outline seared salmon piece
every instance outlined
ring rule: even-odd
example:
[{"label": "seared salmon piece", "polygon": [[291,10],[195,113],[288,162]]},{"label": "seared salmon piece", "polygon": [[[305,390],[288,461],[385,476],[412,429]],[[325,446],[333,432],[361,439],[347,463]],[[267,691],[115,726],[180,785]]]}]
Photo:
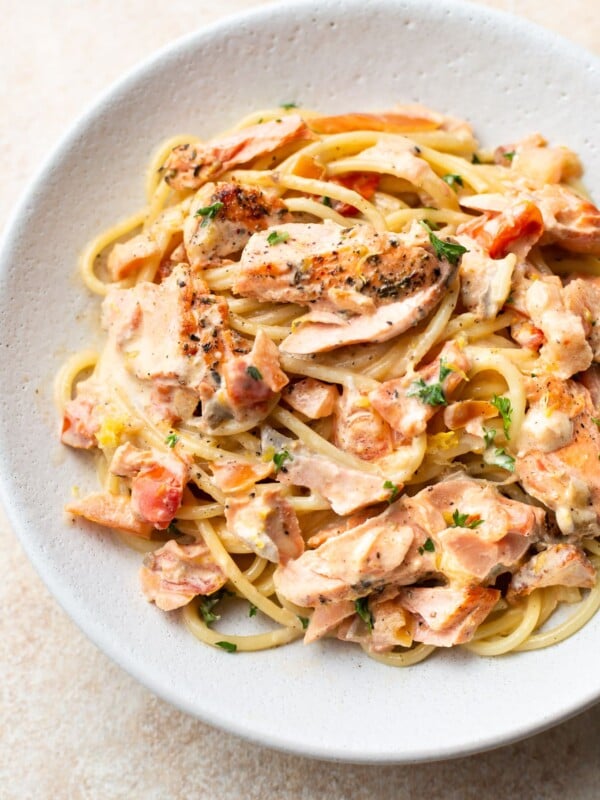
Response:
[{"label": "seared salmon piece", "polygon": [[561,146],[548,147],[546,140],[539,133],[535,133],[518,142],[500,146],[495,150],[494,157],[495,162],[504,166],[510,166],[511,171],[525,176],[540,185],[564,182],[582,176],[582,165],[577,155],[567,147]]},{"label": "seared salmon piece", "polygon": [[527,493],[555,512],[558,525],[564,534],[577,536],[598,535],[598,517],[600,510],[600,431],[594,421],[596,412],[589,393],[583,385],[572,380],[561,381],[556,377],[541,376],[531,380],[528,391],[529,409],[525,417],[514,471]]},{"label": "seared salmon piece", "polygon": [[284,115],[279,119],[251,126],[206,143],[184,144],[175,147],[167,159],[162,169],[166,182],[173,188],[179,191],[198,188],[209,181],[217,179],[229,170],[246,164],[258,157],[272,153],[285,145],[315,138],[299,114]]},{"label": "seared salmon piece", "polygon": [[350,388],[346,386],[343,390],[342,396],[338,397],[335,411],[333,437],[334,444],[344,451],[351,453],[364,460],[371,461],[387,455],[394,450],[394,438],[391,428],[383,418],[373,407],[368,397],[355,388]]},{"label": "seared salmon piece", "polygon": [[484,437],[483,423],[488,420],[498,416],[498,409],[493,405],[486,401],[469,399],[452,403],[445,408],[443,416],[445,426],[451,431],[463,429],[469,434]]},{"label": "seared salmon piece", "polygon": [[273,468],[271,463],[250,463],[229,458],[225,458],[210,464],[214,481],[218,488],[227,493],[233,492],[248,491],[259,481],[269,476]]},{"label": "seared salmon piece", "polygon": [[293,509],[282,493],[282,487],[276,486],[244,496],[238,496],[228,499],[225,509],[225,514],[228,530],[246,544],[258,555],[270,561],[284,565],[291,559],[297,558],[304,552],[304,544],[297,518]]},{"label": "seared salmon piece", "polygon": [[405,442],[426,431],[427,423],[440,408],[447,405],[450,397],[460,386],[466,377],[465,373],[469,368],[469,363],[460,347],[451,342],[445,345],[437,359],[415,372],[383,383],[368,395],[373,407]]},{"label": "seared salmon piece", "polygon": [[344,466],[324,456],[313,452],[298,441],[288,438],[269,428],[264,427],[262,437],[263,458],[269,456],[279,465],[276,476],[279,481],[286,485],[307,487],[325,498],[337,514],[345,515],[365,506],[389,500],[390,490],[384,486],[385,481],[380,476]]},{"label": "seared salmon piece", "polygon": [[[541,212],[536,204],[528,200],[520,200],[508,205],[498,214],[492,213],[484,214],[460,226],[457,230],[458,236],[465,236],[478,242],[483,252],[488,254],[491,259],[501,259],[512,253],[522,259],[542,236],[544,232],[544,224]],[[468,198],[462,205],[473,203],[472,198]]]},{"label": "seared salmon piece", "polygon": [[297,321],[295,329],[280,346],[283,350],[295,353],[320,352],[344,345],[366,341],[385,341],[415,325],[437,305],[456,271],[456,266],[438,259],[420,227],[408,234],[377,233],[369,224],[346,228],[329,221],[319,224],[291,223],[275,227],[271,232],[254,234],[244,249],[241,260],[241,273],[232,290],[242,296],[277,302],[291,302],[311,307],[314,311]]},{"label": "seared salmon piece", "polygon": [[308,377],[300,380],[284,388],[281,396],[291,408],[303,414],[310,419],[321,419],[332,414],[338,400],[338,391],[335,385],[325,383],[316,379]]},{"label": "seared salmon piece", "polygon": [[77,387],[77,395],[66,404],[63,416],[61,434],[61,441],[72,447],[82,449],[89,449],[98,445],[95,435],[101,425],[92,413],[98,401],[97,393],[92,389],[93,384],[89,380],[80,383]]},{"label": "seared salmon piece", "polygon": [[571,586],[583,588],[592,588],[596,582],[596,570],[584,552],[578,547],[572,544],[560,543],[551,546],[531,557],[518,571],[514,573],[508,591],[508,598],[511,600],[526,596],[536,589],[548,586]]},{"label": "seared salmon piece", "polygon": [[109,471],[118,476],[131,478],[131,505],[134,512],[143,520],[154,525],[158,529],[166,529],[174,518],[182,503],[183,491],[188,479],[188,466],[172,452],[164,454],[152,449],[143,450],[134,446],[130,442],[117,447],[110,464]]},{"label": "seared salmon piece", "polygon": [[308,644],[322,638],[336,629],[342,621],[356,614],[354,603],[348,600],[329,603],[317,606],[311,616],[304,638],[304,644]]},{"label": "seared salmon piece", "polygon": [[162,610],[169,611],[186,605],[197,595],[210,595],[222,588],[227,579],[221,568],[214,560],[207,546],[202,542],[180,545],[174,540],[170,540],[162,547],[146,555],[140,573],[141,588],[146,600],[153,602]]},{"label": "seared salmon piece", "polygon": [[471,639],[476,630],[493,609],[500,597],[500,591],[478,586],[460,588],[444,587],[434,587],[430,588],[420,587],[401,589],[397,602],[414,616],[413,640],[440,647],[447,647],[467,642]]},{"label": "seared salmon piece", "polygon": [[208,183],[198,191],[190,207],[190,212],[183,226],[184,245],[187,259],[193,268],[202,268],[226,258],[231,258],[242,250],[253,233],[267,229],[272,225],[291,221],[292,217],[283,202],[276,196],[265,192],[257,188],[229,182]]},{"label": "seared salmon piece", "polygon": [[122,495],[117,495],[106,492],[97,492],[80,499],[69,503],[65,507],[65,511],[74,515],[79,516],[105,527],[117,529],[142,538],[150,538],[153,527],[149,522],[142,519],[135,512],[129,497]]}]

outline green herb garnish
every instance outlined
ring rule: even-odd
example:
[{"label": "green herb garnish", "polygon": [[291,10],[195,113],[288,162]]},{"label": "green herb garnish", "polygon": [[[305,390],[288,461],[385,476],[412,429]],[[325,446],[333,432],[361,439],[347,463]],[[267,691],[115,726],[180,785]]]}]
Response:
[{"label": "green herb garnish", "polygon": [[299,615],[297,615],[302,625],[303,630],[306,630],[308,626],[309,622],[309,618],[304,617]]},{"label": "green herb garnish", "polygon": [[592,417],[591,418],[592,422],[598,427],[600,428],[600,418]]},{"label": "green herb garnish", "polygon": [[208,225],[210,220],[214,219],[218,213],[223,207],[224,204],[219,201],[207,206],[199,209],[195,214],[196,217],[201,216],[203,217],[201,227],[204,227]]},{"label": "green herb garnish", "polygon": [[496,430],[492,428],[484,428],[484,440],[486,448],[492,446],[495,440],[496,434]]},{"label": "green herb garnish", "polygon": [[473,153],[471,161],[472,164],[480,164],[482,163],[478,156],[476,152],[474,153]]},{"label": "green herb garnish", "polygon": [[498,410],[503,421],[504,434],[507,440],[510,440],[510,431],[512,408],[510,398],[501,396],[494,395],[490,403]]},{"label": "green herb garnish", "polygon": [[508,151],[510,152],[505,152],[503,155],[506,159],[512,162],[516,154],[516,151]]},{"label": "green herb garnish", "polygon": [[169,433],[165,439],[165,444],[170,448],[174,448],[179,439],[178,435],[176,433],[172,432],[170,433]]},{"label": "green herb garnish", "polygon": [[479,518],[471,519],[472,515],[460,513],[457,508],[452,515],[453,524],[452,527],[459,527],[473,529],[477,528],[485,522]]},{"label": "green herb garnish", "polygon": [[292,455],[287,450],[284,450],[274,453],[272,459],[274,463],[276,472],[280,471],[283,467],[286,460],[292,461],[293,459]]},{"label": "green herb garnish", "polygon": [[291,109],[298,108],[298,105],[294,102],[288,102],[284,103],[281,103],[279,106],[285,110],[289,110]]},{"label": "green herb garnish", "polygon": [[456,186],[464,187],[463,178],[458,174],[450,174],[450,173],[443,176],[442,179],[450,186],[456,190]]},{"label": "green herb garnish", "polygon": [[262,375],[258,368],[252,365],[251,365],[246,368],[246,372],[252,379],[257,381],[262,380]]},{"label": "green herb garnish", "polygon": [[440,363],[438,382],[427,384],[422,378],[412,383],[411,386],[407,392],[407,396],[411,397],[416,396],[425,403],[433,406],[442,405],[447,405],[448,403],[442,383],[449,374],[455,370],[450,367],[441,358]]},{"label": "green herb garnish", "polygon": [[327,196],[323,196],[321,200],[322,204],[326,206],[331,208],[332,206],[332,202],[331,198]]},{"label": "green herb garnish", "polygon": [[268,244],[272,246],[281,243],[286,242],[289,238],[290,234],[286,231],[273,231],[268,235],[267,240]]},{"label": "green herb garnish", "polygon": [[422,546],[418,547],[418,551],[421,556],[425,551],[430,552],[435,552],[435,545],[432,539],[428,537]]},{"label": "green herb garnish", "polygon": [[429,240],[435,251],[436,255],[439,259],[445,259],[453,266],[457,266],[463,254],[469,251],[460,244],[442,240],[437,237],[424,219],[419,222],[429,234]]},{"label": "green herb garnish", "polygon": [[257,606],[251,603],[249,603],[249,608],[248,617],[252,617],[256,616],[257,612]]},{"label": "green herb garnish", "polygon": [[383,485],[383,488],[390,491],[390,495],[388,499],[388,503],[393,503],[399,494],[400,488],[398,485],[389,480],[386,480]]},{"label": "green herb garnish", "polygon": [[220,619],[219,615],[215,614],[212,610],[222,598],[222,592],[218,592],[208,596],[199,596],[198,609],[203,620],[207,626]]},{"label": "green herb garnish", "polygon": [[237,645],[234,643],[226,641],[220,641],[215,643],[217,647],[220,647],[230,653],[235,653],[237,650]]},{"label": "green herb garnish", "polygon": [[368,597],[356,599],[354,604],[355,610],[358,616],[367,624],[369,631],[373,631],[373,617],[368,605]]},{"label": "green herb garnish", "polygon": [[511,472],[515,472],[515,459],[511,456],[503,449],[496,449],[493,456],[487,459],[487,463],[498,466]]}]

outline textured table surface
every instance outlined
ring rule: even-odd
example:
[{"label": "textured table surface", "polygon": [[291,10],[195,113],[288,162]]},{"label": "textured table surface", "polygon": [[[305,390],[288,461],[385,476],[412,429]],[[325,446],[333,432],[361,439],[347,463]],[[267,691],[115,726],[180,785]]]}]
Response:
[{"label": "textured table surface", "polygon": [[[0,795],[4,800],[144,798],[150,800],[189,798],[256,798],[277,800],[417,798],[459,800],[494,798],[594,800],[600,797],[600,706],[529,740],[481,755],[438,764],[398,767],[372,767],[328,764],[270,751],[211,728],[167,705],[135,682],[94,647],[62,612],[33,570],[4,518],[0,515]],[[60,134],[95,96],[124,71],[159,47],[188,31],[258,3],[247,0],[172,0],[162,3],[132,0],[120,4],[105,0],[0,0],[0,74],[4,88],[0,133],[0,227],[4,224],[17,196]],[[487,0],[487,5],[523,15],[600,54],[600,19],[597,0],[552,3],[547,0]]]}]

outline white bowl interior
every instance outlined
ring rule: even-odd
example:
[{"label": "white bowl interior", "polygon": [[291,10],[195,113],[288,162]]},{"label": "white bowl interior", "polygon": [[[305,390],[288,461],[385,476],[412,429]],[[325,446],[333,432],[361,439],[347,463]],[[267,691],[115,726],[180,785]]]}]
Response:
[{"label": "white bowl interior", "polygon": [[273,746],[315,756],[356,761],[408,761],[446,757],[491,747],[538,730],[585,707],[600,697],[597,662],[600,616],[569,640],[548,650],[484,660],[461,652],[444,652],[414,668],[400,672],[372,662],[357,649],[331,642],[305,647],[299,643],[269,652],[234,656],[197,644],[176,616],[160,613],[141,598],[137,578],[140,557],[89,525],[67,523],[61,510],[74,484],[85,490],[96,486],[91,460],[58,444],[51,379],[67,354],[99,340],[96,301],[87,296],[76,274],[77,257],[88,238],[143,204],[143,176],[152,151],[166,136],[185,131],[211,136],[253,109],[292,100],[325,111],[359,110],[417,101],[471,120],[484,143],[502,143],[540,129],[552,141],[570,144],[583,158],[588,186],[600,193],[600,104],[599,63],[561,40],[517,20],[473,6],[432,0],[321,2],[316,0],[266,8],[186,38],[158,55],[115,86],[74,127],[44,167],[18,209],[1,253],[0,336],[1,343],[0,464],[3,498],[13,524],[35,566],[65,609],[98,646],[156,693],[206,721]]}]

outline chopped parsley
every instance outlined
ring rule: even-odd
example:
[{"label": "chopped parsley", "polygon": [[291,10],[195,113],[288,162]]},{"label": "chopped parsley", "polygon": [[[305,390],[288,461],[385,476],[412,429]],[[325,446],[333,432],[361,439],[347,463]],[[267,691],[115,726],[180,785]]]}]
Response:
[{"label": "chopped parsley", "polygon": [[224,204],[219,201],[207,206],[199,209],[195,214],[196,217],[201,216],[203,217],[201,227],[207,226],[210,220],[214,219],[218,213],[223,207]]},{"label": "chopped parsley", "polygon": [[303,630],[306,630],[308,626],[309,622],[309,618],[298,615],[297,615],[300,622],[301,622]]},{"label": "chopped parsley", "polygon": [[355,610],[358,616],[367,624],[369,631],[373,631],[373,617],[368,605],[368,597],[356,599],[354,604]]},{"label": "chopped parsley", "polygon": [[237,645],[234,643],[226,641],[219,641],[214,644],[219,647],[230,653],[235,653],[237,650]]},{"label": "chopped parsley", "polygon": [[174,448],[179,439],[179,437],[176,433],[172,432],[170,433],[169,433],[165,439],[165,444],[170,448]]},{"label": "chopped parsley", "polygon": [[449,174],[444,175],[442,179],[450,186],[456,190],[456,186],[464,187],[463,177],[458,174],[453,174],[449,173]]},{"label": "chopped parsley", "polygon": [[257,606],[251,603],[249,603],[249,608],[248,617],[252,617],[256,616],[257,612]]},{"label": "chopped parsley", "polygon": [[326,206],[331,208],[332,206],[332,202],[331,198],[327,196],[323,196],[321,200],[322,204]]},{"label": "chopped parsley", "polygon": [[286,231],[273,231],[268,235],[267,240],[268,244],[272,246],[281,243],[286,242],[289,238],[290,234]]},{"label": "chopped parsley", "polygon": [[498,410],[501,417],[502,417],[503,423],[504,434],[507,440],[510,440],[510,429],[512,413],[512,408],[510,398],[501,396],[494,395],[490,403]]},{"label": "chopped parsley", "polygon": [[207,626],[220,619],[219,615],[215,614],[212,610],[222,598],[222,592],[217,592],[209,596],[200,596],[198,604],[198,609],[203,620]]},{"label": "chopped parsley", "polygon": [[428,537],[422,546],[418,547],[418,551],[421,556],[425,551],[430,552],[435,552],[435,545],[432,539]]},{"label": "chopped parsley", "polygon": [[600,428],[600,418],[592,417],[591,416],[591,421],[598,427]]},{"label": "chopped parsley", "polygon": [[459,244],[439,239],[433,232],[431,228],[426,221],[422,220],[419,222],[429,234],[429,240],[435,251],[436,255],[439,259],[445,259],[453,266],[458,265],[461,256],[469,250]]},{"label": "chopped parsley", "polygon": [[274,463],[276,472],[280,471],[283,467],[286,460],[292,461],[293,459],[292,455],[287,450],[284,450],[274,453],[272,459]]},{"label": "chopped parsley", "polygon": [[495,449],[493,456],[486,458],[486,462],[492,465],[498,466],[511,472],[515,472],[515,459],[504,450],[505,449]]},{"label": "chopped parsley", "polygon": [[298,108],[298,105],[294,102],[285,102],[287,103],[282,103],[281,102],[280,107],[285,110],[290,110],[296,108]]},{"label": "chopped parsley", "polygon": [[511,151],[503,153],[503,157],[511,162],[514,158],[516,154],[516,151]]},{"label": "chopped parsley", "polygon": [[472,515],[460,513],[457,508],[452,515],[453,524],[452,527],[459,527],[473,529],[477,528],[484,523],[484,520],[480,518],[473,518]]},{"label": "chopped parsley", "polygon": [[440,364],[438,382],[427,384],[422,378],[413,382],[407,392],[407,396],[412,397],[416,397],[428,405],[437,406],[447,405],[448,403],[442,383],[445,379],[453,370],[441,359]]},{"label": "chopped parsley", "polygon": [[251,365],[246,368],[246,373],[254,380],[258,381],[262,380],[262,375],[258,368],[252,365]]},{"label": "chopped parsley", "polygon": [[484,428],[484,440],[486,448],[492,446],[495,440],[496,434],[496,430],[493,428]]},{"label": "chopped parsley", "polygon": [[476,152],[474,153],[473,153],[471,161],[472,164],[480,164],[482,163],[478,156]]},{"label": "chopped parsley", "polygon": [[383,488],[390,491],[390,495],[388,499],[388,503],[393,503],[399,494],[400,488],[398,485],[389,480],[386,480],[383,485]]}]

